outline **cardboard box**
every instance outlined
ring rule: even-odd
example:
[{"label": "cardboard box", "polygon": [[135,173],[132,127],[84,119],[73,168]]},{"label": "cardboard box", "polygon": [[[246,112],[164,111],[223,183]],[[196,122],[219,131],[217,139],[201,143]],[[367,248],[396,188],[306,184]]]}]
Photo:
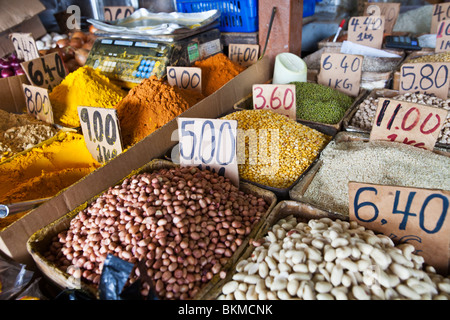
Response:
[{"label": "cardboard box", "polygon": [[24,75],[16,76],[5,78],[0,79],[0,109],[13,113],[24,113],[26,109],[26,102],[23,88],[21,84],[30,84],[25,74]]},{"label": "cardboard box", "polygon": [[[27,251],[26,244],[29,238],[38,230],[50,224],[67,213],[73,210],[90,199],[95,195],[99,194],[118,182],[133,170],[141,167],[153,159],[162,157],[179,142],[172,139],[172,134],[178,130],[177,119],[173,120],[133,146],[125,152],[119,155],[111,161],[85,177],[9,226],[0,233],[0,249],[4,254],[21,263],[29,264],[30,269],[35,267],[33,260]],[[266,83],[272,76],[273,71],[270,67],[269,59],[264,58],[230,81],[217,91],[180,115],[180,117],[205,118],[217,118],[233,110],[233,104],[246,96],[251,92],[253,84]]]}]

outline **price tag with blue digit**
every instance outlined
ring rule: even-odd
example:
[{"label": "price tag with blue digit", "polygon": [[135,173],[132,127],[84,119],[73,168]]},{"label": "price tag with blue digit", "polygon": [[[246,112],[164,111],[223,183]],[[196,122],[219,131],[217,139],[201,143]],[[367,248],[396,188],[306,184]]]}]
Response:
[{"label": "price tag with blue digit", "polygon": [[17,56],[18,60],[28,61],[39,57],[39,53],[37,48],[36,43],[31,33],[11,33],[9,36],[14,46]]},{"label": "price tag with blue digit", "polygon": [[382,233],[390,237],[396,243],[409,243],[415,246],[416,253],[424,257],[425,262],[433,266],[438,270],[447,272],[449,255],[450,233],[450,218],[449,214],[450,192],[446,190],[393,186],[353,182],[349,182],[348,186],[349,192],[349,217],[363,226],[376,232]]},{"label": "price tag with blue digit", "polygon": [[100,163],[106,163],[118,155],[122,152],[122,142],[119,121],[117,115],[117,110],[108,108],[82,106],[78,106],[78,113],[84,138],[88,149],[94,158]]},{"label": "price tag with blue digit", "polygon": [[26,105],[27,109],[27,113],[32,115],[36,118],[45,122],[52,124],[54,123],[53,113],[51,103],[49,98],[47,89],[29,85],[22,84],[24,92]]},{"label": "price tag with blue digit", "polygon": [[65,78],[66,74],[66,70],[62,59],[60,55],[56,52],[55,52],[39,58],[28,61],[21,63],[23,69],[28,79],[32,85],[39,87],[48,89],[50,93],[54,87],[61,83],[61,81]]},{"label": "price tag with blue digit", "polygon": [[239,178],[237,158],[237,120],[231,120],[211,119],[195,118],[177,118],[178,122],[179,152],[179,160],[181,166],[197,166],[203,169],[208,169],[226,177],[236,186],[239,186]]},{"label": "price tag with blue digit", "polygon": [[437,4],[433,5],[432,12],[431,20],[430,33],[432,34],[436,34],[437,32],[438,27],[439,23],[446,20],[450,20],[450,3],[439,3],[441,4]]},{"label": "price tag with blue digit", "polygon": [[348,41],[358,44],[367,46],[379,49],[382,47],[383,41],[385,18],[384,16],[367,16],[353,17],[349,20],[348,31]]},{"label": "price tag with blue digit", "polygon": [[202,92],[202,75],[201,68],[195,67],[179,67],[169,66],[166,71],[168,83],[172,86],[176,86],[183,89],[194,90]]},{"label": "price tag with blue digit", "polygon": [[447,99],[449,88],[449,71],[450,63],[440,63],[434,62],[432,63],[406,63],[401,66],[400,75],[399,93],[401,94],[409,92],[413,93],[418,92],[429,94],[433,94],[442,99]]},{"label": "price tag with blue digit", "polygon": [[437,53],[450,51],[450,20],[446,20],[448,21],[444,21],[440,22],[437,30],[435,52]]}]

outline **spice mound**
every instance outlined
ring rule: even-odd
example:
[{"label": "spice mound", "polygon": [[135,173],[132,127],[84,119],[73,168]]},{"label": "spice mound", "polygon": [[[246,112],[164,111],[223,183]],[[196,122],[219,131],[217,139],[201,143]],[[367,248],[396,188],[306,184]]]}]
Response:
[{"label": "spice mound", "polygon": [[28,114],[18,114],[10,113],[0,109],[0,162],[14,155],[30,148],[52,137],[57,133],[57,129],[51,125],[35,118]]},{"label": "spice mound", "polygon": [[202,92],[205,96],[209,96],[220,88],[233,78],[246,69],[246,68],[235,62],[229,59],[224,53],[219,53],[214,55],[203,60],[196,61],[194,64],[194,67],[199,67],[202,71]]},{"label": "spice mound", "polygon": [[128,147],[135,144],[173,119],[204,98],[203,95],[195,91],[182,89],[175,86],[171,86],[166,82],[154,76],[152,76],[130,90],[126,96],[115,106],[119,119],[124,146]]},{"label": "spice mound", "polygon": [[138,279],[142,280],[141,295],[148,296],[152,281],[157,295],[162,299],[178,299],[185,300],[194,298],[201,288],[216,275],[223,278],[226,271],[222,269],[267,210],[269,205],[263,198],[241,191],[227,179],[213,172],[192,167],[176,167],[137,174],[125,179],[122,183],[110,188],[80,212],[71,220],[69,228],[55,236],[45,257],[54,263],[62,270],[93,285],[99,284],[103,264],[108,254],[113,254],[122,259],[133,263],[140,262],[141,268],[136,268],[130,277],[130,284]]},{"label": "spice mound", "polygon": [[268,110],[243,110],[225,116],[221,119],[238,120],[238,163],[239,173],[241,178],[267,186],[277,188],[286,188],[292,185],[312,163],[329,141],[331,137],[286,117]]},{"label": "spice mound", "polygon": [[320,84],[307,82],[291,82],[296,85],[297,117],[299,119],[329,124],[335,124],[339,122],[353,102],[353,98],[335,89]]},{"label": "spice mound", "polygon": [[80,106],[112,108],[127,94],[123,90],[114,84],[105,76],[98,71],[86,66],[79,68],[75,71],[67,75],[61,83],[53,89],[49,96],[53,111],[54,119],[55,123],[72,128],[79,127],[80,124],[77,107]]}]

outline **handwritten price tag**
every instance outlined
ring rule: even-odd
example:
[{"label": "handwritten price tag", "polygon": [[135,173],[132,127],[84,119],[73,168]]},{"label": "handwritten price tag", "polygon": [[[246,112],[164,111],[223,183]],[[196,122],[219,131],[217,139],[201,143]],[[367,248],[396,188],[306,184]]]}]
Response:
[{"label": "handwritten price tag", "polygon": [[437,31],[439,23],[445,20],[449,20],[450,18],[450,3],[439,3],[441,4],[437,4],[433,5],[433,9],[431,19],[431,24],[430,33],[433,34],[437,33]]},{"label": "handwritten price tag", "polygon": [[349,20],[348,35],[348,41],[359,44],[379,49],[382,47],[385,21],[385,16],[363,16],[361,17],[353,17]]},{"label": "handwritten price tag", "polygon": [[49,98],[47,89],[28,85],[22,84],[24,92],[26,103],[27,109],[27,113],[32,115],[36,118],[43,121],[51,124],[54,123],[53,113],[51,103]]},{"label": "handwritten price tag", "polygon": [[112,21],[125,18],[131,15],[134,11],[134,7],[130,6],[105,6],[104,9],[104,20],[107,21]]},{"label": "handwritten price tag", "polygon": [[443,109],[426,105],[417,104],[403,101],[399,101],[381,98],[379,102],[374,122],[370,136],[370,140],[386,140],[399,142],[430,150],[433,150],[435,144],[447,116],[448,111]]},{"label": "handwritten price tag", "polygon": [[167,75],[168,83],[172,86],[176,86],[184,89],[195,90],[201,92],[202,90],[202,81],[201,68],[195,67],[178,67],[168,66],[167,69]]},{"label": "handwritten price tag", "polygon": [[230,179],[234,185],[239,186],[239,177],[236,151],[237,121],[233,120],[205,119],[197,118],[177,118],[178,124],[180,165],[185,166],[198,166],[216,172]]},{"label": "handwritten price tag", "polygon": [[253,64],[257,62],[259,57],[259,45],[243,44],[229,44],[228,51],[228,55],[229,59],[238,63],[244,66],[248,66]]},{"label": "handwritten price tag", "polygon": [[94,158],[100,163],[105,163],[112,159],[122,152],[122,142],[119,121],[117,117],[117,110],[108,108],[91,107],[83,106],[78,106],[78,113],[84,138],[88,149]]},{"label": "handwritten price tag", "polygon": [[364,16],[384,16],[385,20],[384,33],[392,33],[393,28],[397,20],[400,10],[400,3],[371,3],[365,2]]},{"label": "handwritten price tag", "polygon": [[369,184],[354,182],[349,182],[349,217],[363,226],[376,232],[382,233],[390,237],[393,241],[401,243],[406,242],[414,245],[417,253],[425,258],[425,262],[446,273],[448,266],[450,235],[450,222],[449,209],[450,191],[405,187]]},{"label": "handwritten price tag", "polygon": [[252,89],[253,97],[253,106],[255,110],[267,109],[272,111],[278,113],[285,115],[292,119],[296,120],[296,88],[294,84],[260,84],[256,85],[253,85]]},{"label": "handwritten price tag", "polygon": [[39,53],[37,48],[36,43],[31,33],[11,33],[9,36],[14,46],[18,59],[22,60],[27,61],[34,59],[39,58]]},{"label": "handwritten price tag", "polygon": [[335,89],[352,96],[356,96],[359,94],[362,69],[363,56],[337,53],[324,53],[321,57],[321,63],[320,72],[318,76],[318,83]]},{"label": "handwritten price tag", "polygon": [[436,42],[435,51],[436,53],[445,52],[450,50],[450,21],[443,21],[439,23],[439,24],[436,36]]},{"label": "handwritten price tag", "polygon": [[58,53],[55,52],[39,58],[28,61],[21,63],[23,69],[26,74],[28,79],[32,85],[48,89],[49,93],[56,86],[65,78],[66,74],[66,70],[61,57]]},{"label": "handwritten price tag", "polygon": [[428,94],[435,94],[438,98],[447,99],[449,87],[449,69],[450,63],[406,63],[401,66],[399,91],[400,93],[413,92],[420,92]]}]

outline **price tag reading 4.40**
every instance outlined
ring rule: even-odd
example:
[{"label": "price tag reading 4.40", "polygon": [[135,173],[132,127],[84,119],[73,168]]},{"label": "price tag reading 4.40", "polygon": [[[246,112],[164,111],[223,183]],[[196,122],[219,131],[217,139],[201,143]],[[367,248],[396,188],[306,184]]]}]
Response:
[{"label": "price tag reading 4.40", "polygon": [[382,3],[380,2],[376,3],[372,3],[366,2],[365,4],[364,15],[367,16],[373,15],[374,16],[384,16],[385,20],[384,33],[392,33],[393,28],[397,20],[400,10],[400,3]]},{"label": "price tag reading 4.40", "polygon": [[385,18],[384,16],[362,16],[360,17],[353,17],[349,20],[348,31],[348,41],[359,44],[379,49],[382,47],[384,30]]},{"label": "price tag reading 4.40", "polygon": [[436,41],[435,52],[437,53],[450,51],[450,21],[443,21],[439,23],[439,24],[436,36]]},{"label": "price tag reading 4.40", "polygon": [[198,166],[204,169],[208,169],[229,178],[235,186],[239,186],[239,177],[236,150],[237,126],[237,121],[233,120],[206,119],[198,118],[178,118],[178,128],[180,161],[180,165],[185,166]]},{"label": "price tag reading 4.40", "polygon": [[259,84],[257,85],[253,85],[252,89],[253,97],[253,106],[255,110],[260,110],[265,109],[288,116],[290,118],[296,120],[296,88],[294,84]]},{"label": "price tag reading 4.40", "polygon": [[442,99],[447,99],[449,87],[449,69],[450,63],[406,63],[401,66],[400,75],[399,93],[401,94],[409,92],[419,92],[429,94],[433,94]]},{"label": "price tag reading 4.40", "polygon": [[14,46],[18,59],[22,60],[27,61],[34,59],[39,58],[39,53],[37,49],[36,43],[31,33],[11,33],[9,36]]},{"label": "price tag reading 4.40", "polygon": [[58,53],[55,52],[39,58],[28,61],[21,63],[23,69],[27,76],[27,77],[31,84],[39,87],[48,89],[49,93],[56,86],[65,78],[66,74],[66,70],[61,57]]},{"label": "price tag reading 4.40", "polygon": [[24,84],[22,84],[24,92],[26,103],[27,109],[27,113],[31,114],[36,118],[45,122],[52,124],[54,123],[53,113],[50,100],[48,94],[48,90],[43,88],[38,87]]},{"label": "price tag reading 4.40", "polygon": [[243,44],[229,44],[228,49],[228,56],[231,61],[235,61],[243,66],[248,66],[253,64],[257,62],[259,57],[259,45]]},{"label": "price tag reading 4.40", "polygon": [[183,89],[196,90],[202,93],[202,85],[201,68],[195,67],[180,67],[168,66],[167,69],[167,78],[168,82],[171,86],[175,86],[179,87]]},{"label": "price tag reading 4.40", "polygon": [[117,156],[122,152],[122,145],[119,121],[117,117],[117,110],[106,108],[80,106],[78,109],[78,113],[84,138],[88,149],[94,158],[100,163],[105,163]]},{"label": "price tag reading 4.40", "polygon": [[450,191],[370,184],[354,182],[349,182],[349,217],[363,226],[376,232],[382,233],[388,236],[395,242],[402,243],[406,242],[414,245],[417,253],[424,257],[426,263],[432,265],[439,271],[447,273],[450,237],[450,217],[449,213]]},{"label": "price tag reading 4.40", "polygon": [[431,20],[431,24],[430,31],[431,34],[435,34],[437,33],[437,29],[440,22],[446,20],[450,20],[450,3],[440,3],[442,4],[437,4],[433,5]]},{"label": "price tag reading 4.40", "polygon": [[436,142],[447,117],[448,110],[440,108],[420,104],[380,98],[370,136],[370,140],[385,140],[394,141],[415,146],[423,149],[433,150]]},{"label": "price tag reading 4.40", "polygon": [[337,53],[324,53],[321,57],[321,63],[320,72],[318,76],[318,83],[330,87],[354,97],[359,94],[362,70],[363,56]]}]

